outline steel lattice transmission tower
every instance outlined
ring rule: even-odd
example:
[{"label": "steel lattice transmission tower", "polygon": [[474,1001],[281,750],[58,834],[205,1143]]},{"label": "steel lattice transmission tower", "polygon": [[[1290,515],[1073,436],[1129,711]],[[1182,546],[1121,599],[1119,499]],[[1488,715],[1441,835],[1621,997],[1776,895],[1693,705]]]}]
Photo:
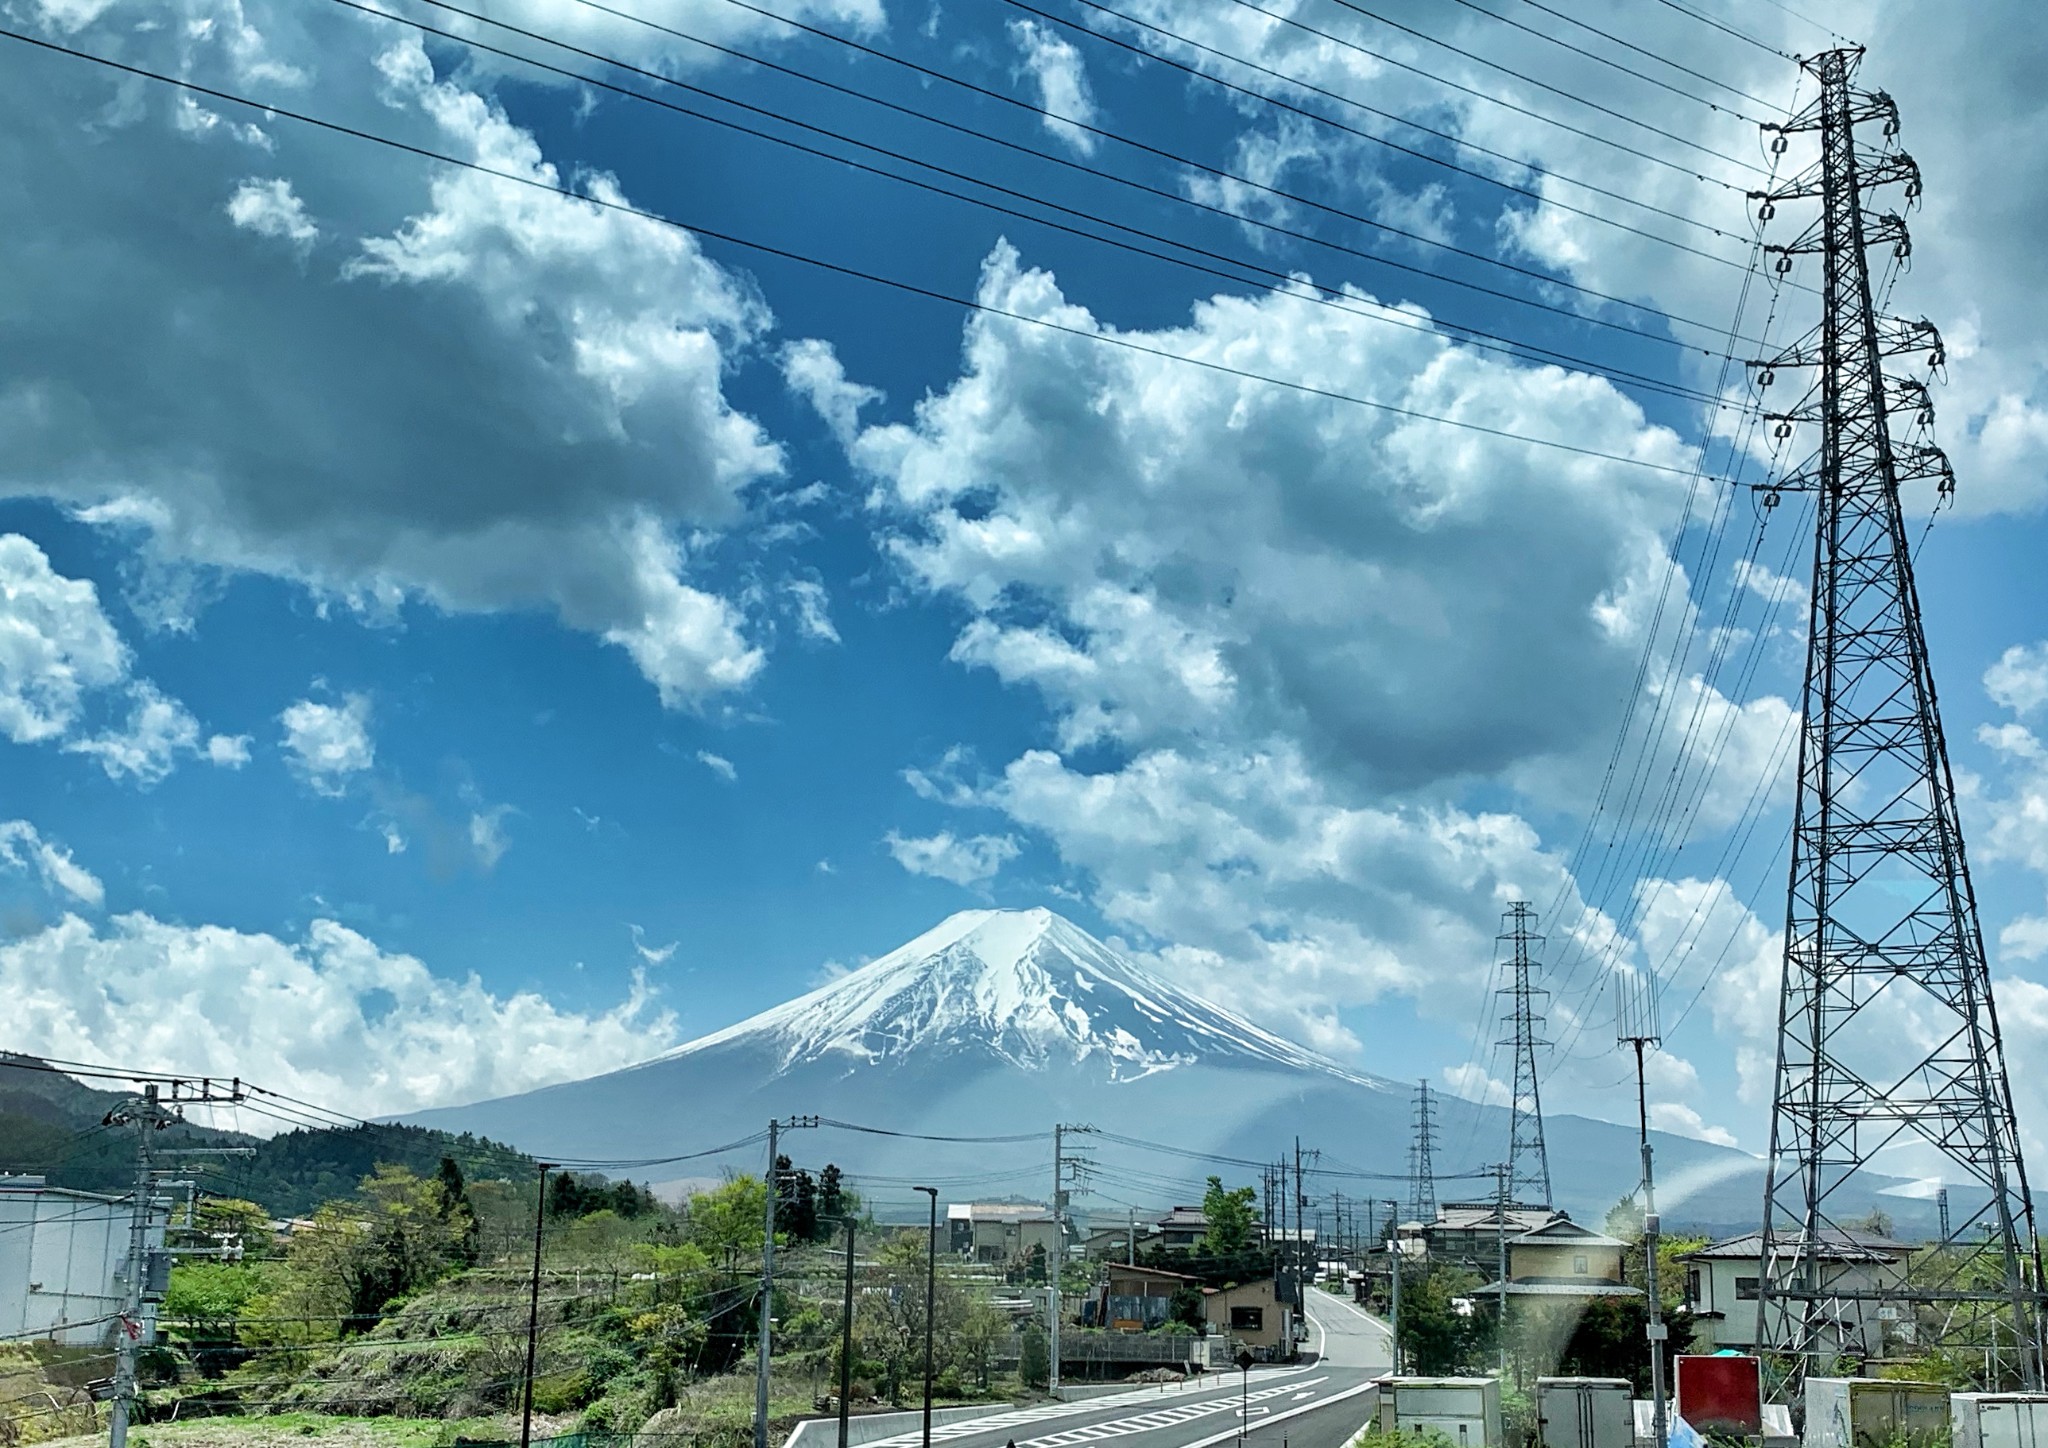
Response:
[{"label": "steel lattice transmission tower", "polygon": [[[1758,1333],[1781,1391],[1838,1357],[1883,1352],[1887,1317],[1920,1346],[1966,1349],[1991,1378],[2040,1386],[2039,1258],[2007,1074],[1924,635],[1899,487],[1912,481],[1954,487],[1948,460],[1926,438],[1931,416],[1923,383],[1887,374],[1885,360],[1921,354],[1939,368],[1942,346],[1931,324],[1880,318],[1874,304],[1868,252],[1882,246],[1903,262],[1910,248],[1902,217],[1872,202],[1879,187],[1903,186],[1906,201],[1918,195],[1918,168],[1896,145],[1897,111],[1889,97],[1851,85],[1862,51],[1836,49],[1801,62],[1820,84],[1819,98],[1773,132],[1818,135],[1820,157],[1799,175],[1757,195],[1765,221],[1783,203],[1817,199],[1820,215],[1790,244],[1771,248],[1783,273],[1803,254],[1822,259],[1824,312],[1817,328],[1777,356],[1752,363],[1760,385],[1801,370],[1813,380],[1795,404],[1767,419],[1819,427],[1818,452],[1778,485],[1816,494],[1817,530],[1762,1249]],[[1946,1181],[1957,1207],[1938,1247],[1916,1254],[1901,1284],[1840,1266],[1853,1193],[1866,1168]],[[1893,439],[1893,420],[1912,416],[1915,432]]]},{"label": "steel lattice transmission tower", "polygon": [[1548,1206],[1552,1201],[1536,1065],[1536,1050],[1549,1044],[1535,1035],[1544,1018],[1535,1008],[1535,999],[1549,993],[1533,985],[1532,976],[1537,967],[1530,954],[1530,944],[1545,939],[1530,929],[1536,917],[1528,901],[1515,901],[1502,917],[1506,928],[1496,940],[1512,945],[1511,984],[1497,992],[1510,1000],[1504,1017],[1511,1035],[1497,1044],[1514,1048],[1514,1072],[1507,1188],[1510,1200],[1525,1205]]},{"label": "steel lattice transmission tower", "polygon": [[1411,1220],[1427,1224],[1436,1218],[1438,1210],[1433,1174],[1434,1103],[1427,1078],[1418,1082],[1414,1110],[1414,1131],[1410,1154],[1410,1196]]}]

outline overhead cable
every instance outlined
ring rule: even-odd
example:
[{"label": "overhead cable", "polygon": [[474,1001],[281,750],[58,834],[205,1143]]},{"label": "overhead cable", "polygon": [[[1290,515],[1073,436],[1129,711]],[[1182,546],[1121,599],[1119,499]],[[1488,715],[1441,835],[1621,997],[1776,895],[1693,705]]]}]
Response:
[{"label": "overhead cable", "polygon": [[[1729,266],[1742,265],[1730,258],[1622,221],[1412,147],[1408,147],[1335,118],[1096,29],[1075,20],[1040,9],[1026,0],[1003,0],[1008,4],[1099,43],[1177,70],[1218,87],[1430,164],[1460,173],[1497,188],[1574,215]],[[1129,18],[1096,0],[1074,0],[1079,4],[1224,58],[1295,87],[1348,103],[1348,98],[1250,61],[1187,39],[1154,24]]]},{"label": "overhead cable", "polygon": [[617,200],[579,192],[565,185],[508,171],[384,135],[1,27],[0,37],[220,101],[439,163],[728,244],[739,248],[958,308],[1088,340],[1097,344],[1414,421],[1443,425],[1556,453],[1605,461],[1664,475],[1686,476],[1688,468],[1554,439],[1531,437],[1523,432],[1428,412],[1145,344],[1124,336],[1033,316],[731,233],[695,224]]},{"label": "overhead cable", "polygon": [[[806,154],[1094,242],[1274,294],[1312,302],[1383,324],[1433,335],[1453,332],[1476,348],[1515,356],[1530,355],[1668,395],[1718,407],[1723,400],[1703,390],[1440,317],[1424,318],[1262,262],[1209,249],[1074,208],[710,92],[593,51],[469,11],[446,0],[419,1],[683,90],[701,94],[972,185],[1257,274],[1251,277],[1123,241],[868,164],[505,49],[355,0],[332,0],[336,4],[596,88],[793,149]],[[1703,351],[1668,336],[1332,243],[1332,247],[1371,262],[1664,345]],[[1235,221],[1236,214],[1187,198],[1177,198]]]},{"label": "overhead cable", "polygon": [[[1475,0],[1453,0],[1464,8],[1599,64],[1724,114],[1731,114],[1754,123],[1754,119],[1728,106],[1717,103],[1673,83],[1656,78],[1612,59],[1484,7]],[[1738,88],[1584,24],[1535,0],[1523,0],[1535,7],[1702,81],[1761,105],[1771,104]]]},{"label": "overhead cable", "polygon": [[[1779,48],[1675,0],[1657,0],[1665,7],[1770,54],[1789,61],[1797,59]],[[1781,10],[1797,18],[1806,19],[1775,0],[1766,0]],[[1833,32],[1815,22],[1806,21],[1833,37]]]},{"label": "overhead cable", "polygon": [[[1658,52],[1649,50],[1626,39],[1537,0],[1522,0],[1522,2],[1588,32],[1695,78],[1729,91],[1755,103],[1774,110],[1779,109],[1775,103],[1693,69]],[[1763,45],[1765,51],[1789,62],[1792,58]]]},{"label": "overhead cable", "polygon": [[[1494,254],[1468,249],[1242,175],[1080,118],[1047,111],[1032,103],[828,31],[758,9],[744,0],[724,0],[730,5],[777,20],[801,32],[838,43],[857,53],[904,68],[910,72],[1025,111],[1042,120],[1050,120],[1147,155],[1195,170],[1214,178],[1361,225],[1422,247],[1438,250],[1533,279],[1542,283],[1672,322],[1718,333],[1719,326],[1670,313],[1645,303],[1594,289],[1547,271],[1514,263]],[[1088,163],[1006,138],[768,59],[614,7],[601,0],[575,0],[584,7],[820,87],[961,134],[1184,206],[1230,219],[1238,223],[1403,270],[1420,271],[1455,285],[1468,285],[1456,279],[1405,264],[1228,208],[1204,202],[1178,191],[1152,185]],[[1515,186],[1483,173],[1456,166],[1424,153],[1397,148],[1408,154],[1528,198],[1544,206],[1557,207],[1605,224],[1623,225],[1601,216],[1553,201],[1542,193]],[[1740,264],[1656,234],[1622,226],[1632,234],[1733,265]],[[1660,214],[1727,238],[1732,234],[1664,208],[1632,202]],[[1474,148],[1515,165],[1555,179],[1566,179],[1500,153]],[[684,88],[740,106],[721,93],[686,84]],[[1180,64],[1139,48],[1136,53],[1175,66]],[[1332,98],[1371,111],[1361,103],[1328,92]],[[1313,112],[1302,112],[1314,119],[1327,120]],[[561,44],[545,36],[535,36],[551,44]],[[1275,77],[1299,85],[1276,71]],[[1448,133],[1428,131],[1450,140]],[[1584,312],[1567,313],[1584,320]]]},{"label": "overhead cable", "polygon": [[[1760,175],[1764,174],[1763,168],[1693,140],[1688,137],[1589,99],[1567,88],[1558,86],[1490,60],[1371,10],[1353,0],[1331,0],[1337,5],[1393,29],[1516,79],[1694,151]],[[1756,120],[1739,112],[1729,113],[1757,125]]]}]

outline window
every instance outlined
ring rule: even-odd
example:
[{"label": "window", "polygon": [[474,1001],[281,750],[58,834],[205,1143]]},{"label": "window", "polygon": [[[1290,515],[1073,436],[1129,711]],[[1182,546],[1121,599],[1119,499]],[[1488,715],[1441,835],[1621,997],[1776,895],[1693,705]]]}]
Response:
[{"label": "window", "polygon": [[1742,1277],[1738,1276],[1735,1280],[1736,1296],[1738,1300],[1756,1300],[1759,1296],[1759,1279],[1755,1277]]},{"label": "window", "polygon": [[1575,1255],[1572,1260],[1573,1264],[1572,1270],[1575,1275],[1583,1276],[1589,1274],[1589,1258],[1585,1255]]},{"label": "window", "polygon": [[1230,1326],[1233,1331],[1260,1331],[1263,1327],[1263,1309],[1259,1306],[1232,1306],[1231,1311]]},{"label": "window", "polygon": [[1687,1303],[1696,1305],[1701,1302],[1702,1276],[1700,1269],[1692,1268],[1687,1271],[1686,1297]]}]

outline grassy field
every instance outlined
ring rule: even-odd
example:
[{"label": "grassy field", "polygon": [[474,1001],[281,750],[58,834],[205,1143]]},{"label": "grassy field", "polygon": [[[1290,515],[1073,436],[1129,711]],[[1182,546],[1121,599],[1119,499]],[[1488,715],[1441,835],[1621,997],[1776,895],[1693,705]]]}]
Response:
[{"label": "grassy field", "polygon": [[[516,1417],[458,1421],[385,1418],[357,1418],[299,1413],[266,1416],[226,1418],[144,1425],[131,1431],[130,1448],[271,1448],[275,1445],[310,1444],[326,1448],[446,1448],[458,1437],[517,1440],[519,1425]],[[47,1440],[43,1448],[92,1448],[105,1442],[105,1432],[90,1435]],[[572,1418],[536,1418],[535,1437],[567,1432],[574,1426]]]}]

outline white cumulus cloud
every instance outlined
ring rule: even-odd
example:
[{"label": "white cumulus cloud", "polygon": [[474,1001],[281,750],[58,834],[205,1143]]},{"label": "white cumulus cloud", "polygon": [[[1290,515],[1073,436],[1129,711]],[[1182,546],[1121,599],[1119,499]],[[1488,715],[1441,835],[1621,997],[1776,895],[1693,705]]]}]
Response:
[{"label": "white cumulus cloud", "polygon": [[347,694],[338,705],[303,698],[287,707],[278,718],[284,729],[282,744],[295,771],[318,793],[334,796],[345,794],[350,778],[372,768],[376,751],[369,732],[370,702],[365,694]]},{"label": "white cumulus cloud", "polygon": [[1001,868],[1020,853],[1020,846],[1009,836],[981,835],[960,838],[945,830],[928,837],[906,837],[892,830],[883,840],[893,857],[909,873],[943,879],[962,886],[976,885],[994,877]]},{"label": "white cumulus cloud", "polygon": [[130,912],[97,927],[75,916],[0,946],[0,988],[10,1003],[10,1045],[15,1049],[75,1059],[114,1059],[142,1069],[234,1075],[347,1112],[369,1116],[502,1095],[632,1064],[676,1043],[676,1023],[639,980],[618,1004],[593,1014],[566,1011],[534,992],[497,995],[473,975],[459,980],[436,975],[415,957],[383,951],[371,939],[332,920],[314,920],[296,940],[211,926],[189,927]]},{"label": "white cumulus cloud", "polygon": [[1081,56],[1073,45],[1051,29],[1032,20],[1016,19],[1009,22],[1008,34],[1021,55],[1022,69],[1034,85],[1044,126],[1052,134],[1081,155],[1093,155],[1098,137],[1088,128],[1097,124],[1097,110]]},{"label": "white cumulus cloud", "polygon": [[104,888],[102,882],[74,859],[70,851],[42,837],[35,826],[24,820],[0,821],[0,861],[15,870],[33,870],[46,888],[96,909],[104,903]]}]

